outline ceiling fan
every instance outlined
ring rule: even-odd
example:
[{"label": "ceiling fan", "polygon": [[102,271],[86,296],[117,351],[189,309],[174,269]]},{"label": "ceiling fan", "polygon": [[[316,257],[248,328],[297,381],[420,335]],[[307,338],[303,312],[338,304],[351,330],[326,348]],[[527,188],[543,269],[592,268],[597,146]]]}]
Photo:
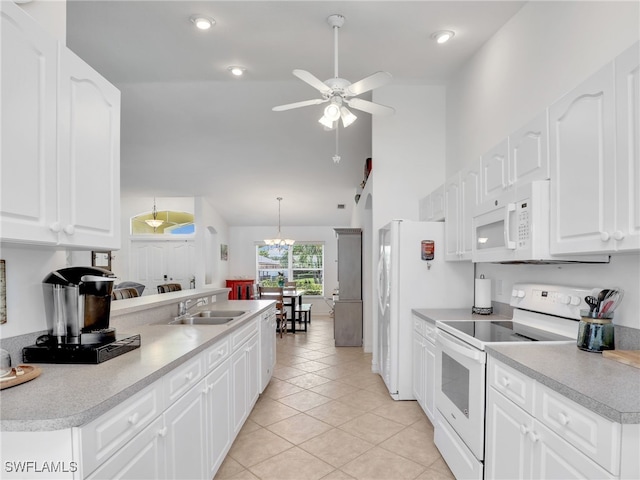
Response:
[{"label": "ceiling fan", "polygon": [[327,22],[333,28],[334,36],[334,77],[323,82],[308,71],[297,69],[292,71],[294,75],[316,89],[321,93],[322,98],[303,101],[273,107],[272,111],[282,111],[330,102],[324,109],[324,115],[318,120],[328,131],[336,128],[340,119],[345,128],[352,124],[357,118],[346,106],[368,113],[376,115],[388,115],[396,112],[393,108],[356,97],[357,96],[386,84],[392,79],[391,73],[379,71],[354,83],[339,77],[338,70],[338,29],[343,26],[345,19],[343,15],[335,14],[328,17]]}]

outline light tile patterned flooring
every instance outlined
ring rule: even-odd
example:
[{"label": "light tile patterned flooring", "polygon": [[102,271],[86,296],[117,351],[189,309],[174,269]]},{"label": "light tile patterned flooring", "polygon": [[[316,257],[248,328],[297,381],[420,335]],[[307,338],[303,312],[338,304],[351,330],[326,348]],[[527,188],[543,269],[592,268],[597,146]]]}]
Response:
[{"label": "light tile patterned flooring", "polygon": [[364,353],[362,348],[334,346],[332,317],[315,315],[308,331],[285,335],[277,340],[277,364],[272,380],[258,401],[214,479],[275,479],[315,480],[352,479],[370,480],[431,479],[440,480],[454,478],[433,443],[433,427],[416,401],[393,401],[380,376],[371,372],[371,354]]}]

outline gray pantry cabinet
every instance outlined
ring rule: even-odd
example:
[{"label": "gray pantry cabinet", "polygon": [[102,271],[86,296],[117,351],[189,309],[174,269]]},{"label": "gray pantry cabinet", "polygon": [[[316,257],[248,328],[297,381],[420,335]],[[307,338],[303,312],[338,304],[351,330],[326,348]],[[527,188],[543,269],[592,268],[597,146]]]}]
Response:
[{"label": "gray pantry cabinet", "polygon": [[363,329],[362,286],[362,230],[358,228],[336,228],[338,247],[338,268],[339,300],[335,301],[334,312],[334,337],[336,346],[362,346]]}]

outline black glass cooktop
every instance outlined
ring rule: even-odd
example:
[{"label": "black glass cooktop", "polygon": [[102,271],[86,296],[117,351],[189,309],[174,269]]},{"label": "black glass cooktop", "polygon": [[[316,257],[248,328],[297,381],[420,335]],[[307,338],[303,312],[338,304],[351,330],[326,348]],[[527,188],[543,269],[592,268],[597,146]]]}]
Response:
[{"label": "black glass cooktop", "polygon": [[557,334],[542,330],[523,324],[510,321],[444,321],[443,323],[449,327],[459,331],[482,342],[515,342],[538,341],[566,341],[571,339]]}]

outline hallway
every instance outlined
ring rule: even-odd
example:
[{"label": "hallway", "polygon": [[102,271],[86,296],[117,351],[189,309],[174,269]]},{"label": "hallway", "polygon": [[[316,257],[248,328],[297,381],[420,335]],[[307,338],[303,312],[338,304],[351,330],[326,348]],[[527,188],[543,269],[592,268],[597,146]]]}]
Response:
[{"label": "hallway", "polygon": [[315,315],[307,333],[289,334],[277,339],[277,365],[271,382],[260,398],[214,479],[289,479],[302,480],[331,479],[388,480],[411,479],[454,479],[433,442],[433,428],[416,401],[392,401],[379,375],[371,373],[371,354],[364,353],[362,348],[334,346],[332,317]]}]

